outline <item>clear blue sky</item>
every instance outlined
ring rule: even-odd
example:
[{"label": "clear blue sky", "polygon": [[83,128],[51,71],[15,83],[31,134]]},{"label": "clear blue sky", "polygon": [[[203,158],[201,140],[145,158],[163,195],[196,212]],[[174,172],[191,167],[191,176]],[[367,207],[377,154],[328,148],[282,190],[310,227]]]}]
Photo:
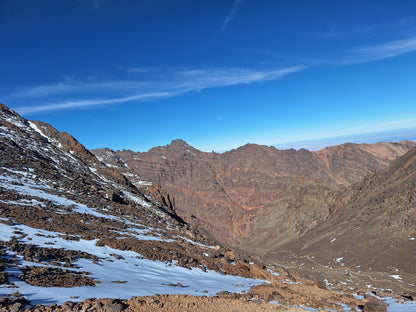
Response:
[{"label": "clear blue sky", "polygon": [[416,127],[416,1],[370,0],[327,1],[187,0],[146,0],[140,1],[82,0],[48,0],[28,1],[0,0],[0,101],[14,109],[26,118],[48,122],[61,131],[68,131],[89,149],[103,147],[144,151],[154,146],[169,144],[172,139],[181,138],[197,148],[207,151],[224,151],[249,142],[270,145],[290,142]]}]

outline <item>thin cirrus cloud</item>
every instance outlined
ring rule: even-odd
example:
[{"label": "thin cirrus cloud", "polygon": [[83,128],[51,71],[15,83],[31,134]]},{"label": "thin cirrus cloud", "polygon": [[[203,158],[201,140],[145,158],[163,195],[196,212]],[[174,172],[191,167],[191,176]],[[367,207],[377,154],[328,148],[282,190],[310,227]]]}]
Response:
[{"label": "thin cirrus cloud", "polygon": [[[303,70],[306,66],[294,66],[286,68],[273,70],[255,70],[238,68],[216,69],[198,69],[174,71],[159,80],[147,81],[126,81],[80,82],[69,81],[50,85],[37,86],[11,94],[7,97],[10,101],[19,102],[28,98],[37,103],[31,106],[14,107],[15,110],[22,114],[97,106],[164,98],[177,96],[185,93],[217,87],[224,87],[236,85],[275,80],[287,75]],[[98,93],[101,98],[96,98]],[[71,100],[61,100],[65,98]]]},{"label": "thin cirrus cloud", "polygon": [[377,45],[367,46],[356,48],[351,51],[352,52],[359,57],[364,61],[371,61],[385,59],[395,57],[407,53],[411,52],[416,51],[416,37],[412,37],[404,39],[392,41]]},{"label": "thin cirrus cloud", "polygon": [[221,31],[225,30],[230,22],[234,17],[238,10],[240,6],[243,1],[244,0],[235,0],[232,8],[228,15],[227,15],[223,21],[221,28]]},{"label": "thin cirrus cloud", "polygon": [[340,53],[336,56],[330,57],[323,59],[314,59],[306,57],[301,57],[293,58],[291,59],[300,62],[312,64],[309,66],[328,65],[332,65],[339,66],[359,64],[397,57],[407,53],[416,52],[416,37],[410,37],[405,39],[395,40],[373,45],[355,47]]},{"label": "thin cirrus cloud", "polygon": [[93,106],[110,104],[128,102],[136,100],[143,100],[147,99],[167,97],[172,95],[168,92],[154,92],[156,93],[141,94],[134,96],[117,98],[113,99],[101,99],[103,100],[95,99],[88,100],[70,101],[66,101],[34,106],[24,106],[16,108],[17,111],[22,114],[28,114],[37,112],[59,110]]},{"label": "thin cirrus cloud", "polygon": [[31,97],[32,98],[51,97],[55,96],[76,94],[80,95],[87,94],[100,93],[102,94],[112,90],[116,90],[119,92],[127,92],[134,90],[144,89],[150,84],[146,82],[126,81],[111,81],[95,82],[75,81],[72,79],[59,82],[55,84],[36,86],[18,91],[9,95],[8,98],[18,99]]},{"label": "thin cirrus cloud", "polygon": [[375,31],[375,28],[376,27],[364,24],[362,25],[358,25],[350,29],[346,30],[341,30],[337,29],[334,27],[329,30],[330,31],[324,32],[316,33],[316,36],[322,38],[339,39],[358,36],[365,35]]}]

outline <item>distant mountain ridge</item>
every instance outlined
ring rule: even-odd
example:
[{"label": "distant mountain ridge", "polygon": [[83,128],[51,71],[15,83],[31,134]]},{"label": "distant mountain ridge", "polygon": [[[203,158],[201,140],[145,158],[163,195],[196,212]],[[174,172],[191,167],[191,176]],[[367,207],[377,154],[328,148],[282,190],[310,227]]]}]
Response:
[{"label": "distant mountain ridge", "polygon": [[[161,184],[171,195],[177,212],[188,222],[196,224],[216,239],[229,244],[241,244],[253,229],[253,221],[259,211],[285,196],[284,191],[292,186],[301,177],[320,188],[325,189],[324,195],[340,185],[347,186],[358,182],[366,176],[373,174],[383,169],[391,162],[416,146],[415,142],[405,141],[396,143],[356,144],[348,143],[313,152],[302,149],[277,150],[273,147],[249,144],[222,154],[201,152],[181,140],[174,140],[170,145],[153,148],[147,152],[137,153],[127,150],[112,152],[130,168],[143,177]],[[296,231],[303,231],[324,220],[330,213],[324,204],[315,215],[303,218],[304,230],[300,224]],[[104,162],[115,164],[115,160],[101,150],[91,151]]]}]

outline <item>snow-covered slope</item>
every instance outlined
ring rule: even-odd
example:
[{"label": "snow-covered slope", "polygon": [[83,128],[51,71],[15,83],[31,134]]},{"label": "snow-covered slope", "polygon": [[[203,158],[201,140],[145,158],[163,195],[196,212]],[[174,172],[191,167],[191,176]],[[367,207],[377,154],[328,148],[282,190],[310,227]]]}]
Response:
[{"label": "snow-covered slope", "polygon": [[[133,296],[142,296],[158,294],[176,294],[205,295],[211,296],[223,290],[235,292],[247,291],[251,286],[261,284],[259,280],[227,275],[222,275],[212,270],[204,271],[199,268],[188,269],[175,264],[149,260],[134,251],[126,251],[106,246],[97,246],[98,239],[88,240],[83,239],[73,240],[66,240],[60,236],[61,233],[37,229],[20,224],[10,225],[0,224],[0,240],[9,241],[17,235],[13,232],[22,232],[25,236],[18,239],[20,244],[32,244],[42,248],[52,248],[78,251],[91,255],[92,260],[81,257],[72,263],[74,268],[67,268],[58,261],[54,263],[48,262],[49,258],[43,261],[27,261],[21,253],[7,249],[6,257],[10,259],[14,258],[17,260],[12,264],[6,263],[6,273],[10,274],[9,282],[15,286],[3,285],[0,289],[2,293],[12,293],[17,290],[34,304],[49,304],[55,302],[59,304],[75,299],[80,300],[91,298],[114,298],[129,299]],[[95,285],[90,285],[71,287],[43,287],[18,279],[22,274],[22,269],[29,267],[51,268],[55,269],[60,268],[74,273],[88,272],[87,276],[94,280]]]}]

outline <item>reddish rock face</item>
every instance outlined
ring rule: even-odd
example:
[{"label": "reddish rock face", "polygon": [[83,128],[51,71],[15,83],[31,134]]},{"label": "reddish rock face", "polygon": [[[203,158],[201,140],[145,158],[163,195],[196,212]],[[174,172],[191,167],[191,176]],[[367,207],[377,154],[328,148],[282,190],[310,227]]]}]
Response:
[{"label": "reddish rock face", "polygon": [[[198,226],[217,240],[230,245],[241,245],[248,241],[253,233],[260,233],[262,228],[271,228],[280,225],[285,220],[276,218],[276,210],[278,216],[292,216],[293,227],[284,226],[288,232],[280,230],[279,235],[298,235],[326,219],[329,214],[330,204],[335,198],[329,192],[341,184],[346,186],[359,181],[367,175],[374,174],[387,166],[390,162],[416,146],[414,142],[404,141],[399,143],[349,144],[330,147],[314,153],[306,150],[281,150],[271,147],[249,144],[222,154],[201,152],[181,140],[174,140],[170,145],[154,148],[142,154],[124,150],[116,152],[117,158],[144,178],[161,184],[169,193],[178,214],[187,221]],[[313,211],[303,211],[301,206],[309,203],[314,207]],[[103,151],[95,150],[97,156],[104,156]],[[272,224],[269,217],[280,221]],[[307,198],[307,194],[315,194]],[[109,159],[103,161],[115,162]]]}]

